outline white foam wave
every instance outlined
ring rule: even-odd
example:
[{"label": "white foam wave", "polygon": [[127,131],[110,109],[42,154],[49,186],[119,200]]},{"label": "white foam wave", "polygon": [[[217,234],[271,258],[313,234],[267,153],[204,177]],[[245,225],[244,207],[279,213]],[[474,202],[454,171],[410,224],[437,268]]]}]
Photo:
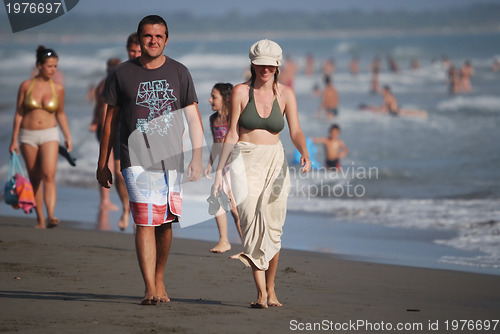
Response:
[{"label": "white foam wave", "polygon": [[22,69],[30,68],[35,66],[35,57],[33,53],[21,52],[8,57],[2,57],[2,61],[0,63],[0,71],[4,72],[16,72]]},{"label": "white foam wave", "polygon": [[289,209],[315,213],[321,213],[330,215],[333,221],[348,221],[375,224],[392,227],[399,227],[415,229],[446,230],[457,232],[457,236],[449,240],[435,240],[436,243],[453,247],[461,250],[482,252],[484,255],[467,258],[457,258],[451,257],[440,259],[444,262],[460,261],[467,265],[500,268],[500,200],[496,199],[461,200],[438,200],[426,199],[422,200],[402,199],[395,200],[389,199],[374,200],[318,198],[308,200],[303,197],[289,197]]},{"label": "white foam wave", "polygon": [[393,51],[393,55],[396,57],[414,57],[419,56],[422,54],[422,50],[420,48],[413,46],[396,46]]},{"label": "white foam wave", "polygon": [[179,58],[179,61],[185,65],[192,70],[208,68],[209,69],[236,69],[240,70],[243,68],[248,68],[249,65],[248,60],[248,56],[244,55],[234,54],[233,55],[227,54],[208,54],[192,53]]},{"label": "white foam wave", "polygon": [[346,41],[338,43],[335,47],[335,53],[338,54],[348,54],[356,52],[359,50],[359,46],[357,43],[351,42],[344,42]]},{"label": "white foam wave", "polygon": [[500,111],[500,97],[494,96],[458,96],[441,102],[437,106],[437,110],[442,111],[455,111],[463,109],[470,109],[484,111]]},{"label": "white foam wave", "polygon": [[479,251],[488,255],[484,255],[471,257],[444,257],[439,261],[450,263],[462,264],[475,266],[500,268],[500,222],[492,220],[479,223],[464,225],[459,231],[459,235],[451,240],[436,240],[436,243],[454,247],[460,249],[472,251]]}]

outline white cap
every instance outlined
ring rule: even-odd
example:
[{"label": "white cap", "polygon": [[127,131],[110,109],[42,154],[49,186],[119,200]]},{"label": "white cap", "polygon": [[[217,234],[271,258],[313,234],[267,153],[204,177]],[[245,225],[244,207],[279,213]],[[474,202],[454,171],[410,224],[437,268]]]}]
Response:
[{"label": "white cap", "polygon": [[280,66],[282,58],[282,50],[280,46],[275,42],[268,39],[264,39],[254,43],[250,48],[249,57],[253,65],[257,65]]}]

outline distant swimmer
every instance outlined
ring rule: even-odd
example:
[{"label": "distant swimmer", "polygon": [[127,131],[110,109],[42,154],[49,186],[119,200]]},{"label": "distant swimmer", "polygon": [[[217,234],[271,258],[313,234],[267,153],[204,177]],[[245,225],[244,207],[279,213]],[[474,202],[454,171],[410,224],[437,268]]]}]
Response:
[{"label": "distant swimmer", "polygon": [[288,86],[293,88],[296,74],[298,69],[297,65],[289,55],[288,54],[285,58],[285,62],[281,74],[280,84],[281,83]]},{"label": "distant swimmer", "polygon": [[497,58],[496,57],[493,61],[492,67],[491,68],[493,72],[499,72],[500,70],[500,60]]},{"label": "distant swimmer", "polygon": [[470,77],[474,75],[474,69],[470,60],[467,60],[464,65],[461,69],[460,74],[460,91],[463,92],[468,93],[472,91],[472,85],[471,87]]},{"label": "distant swimmer", "polygon": [[391,72],[395,73],[399,73],[400,71],[397,61],[395,60],[393,56],[388,56],[387,59],[388,66]]},{"label": "distant swimmer", "polygon": [[325,155],[326,157],[325,166],[330,169],[340,170],[341,166],[340,162],[349,152],[347,147],[344,142],[340,138],[340,127],[336,124],[332,124],[329,130],[329,136],[325,137],[313,138],[313,142],[317,144],[323,144],[325,149]]},{"label": "distant swimmer", "polygon": [[371,84],[371,88],[370,90],[372,94],[376,94],[379,93],[379,75],[381,71],[381,61],[380,57],[376,56],[370,65],[370,72],[372,73]]},{"label": "distant swimmer", "polygon": [[417,70],[421,67],[419,62],[417,58],[415,57],[414,57],[411,62],[410,64],[410,68],[413,70]]},{"label": "distant swimmer", "polygon": [[322,72],[324,77],[331,76],[335,73],[336,67],[335,59],[329,58],[323,62]]},{"label": "distant swimmer", "polygon": [[375,112],[388,114],[392,116],[409,116],[414,117],[427,118],[428,116],[427,112],[423,110],[419,110],[403,109],[399,107],[397,100],[391,92],[390,86],[385,85],[383,89],[384,100],[381,106],[360,105],[360,109]]},{"label": "distant swimmer", "polygon": [[349,70],[350,72],[353,76],[357,76],[358,75],[360,70],[359,69],[359,58],[358,56],[354,56],[351,60],[349,64]]},{"label": "distant swimmer", "polygon": [[337,91],[333,85],[329,76],[325,76],[324,81],[325,79],[325,88],[321,94],[321,103],[317,112],[315,116],[321,116],[322,112],[326,112],[326,118],[332,118],[338,115],[339,96]]},{"label": "distant swimmer", "polygon": [[315,59],[313,54],[309,53],[306,56],[305,63],[305,67],[304,72],[305,70],[305,75],[309,76],[314,75],[315,71]]},{"label": "distant swimmer", "polygon": [[370,86],[370,93],[373,94],[378,94],[380,89],[379,86],[379,76],[380,70],[377,68],[375,68],[372,72],[372,76]]}]

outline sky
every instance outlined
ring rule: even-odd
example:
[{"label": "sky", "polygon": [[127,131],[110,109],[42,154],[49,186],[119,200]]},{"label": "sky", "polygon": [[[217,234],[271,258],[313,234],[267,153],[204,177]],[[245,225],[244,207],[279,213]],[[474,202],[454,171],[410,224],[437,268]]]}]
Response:
[{"label": "sky", "polygon": [[236,11],[242,14],[254,15],[267,10],[288,11],[295,10],[311,12],[354,9],[369,10],[383,10],[404,9],[413,11],[446,9],[467,6],[482,2],[491,3],[498,2],[498,0],[276,0],[272,1],[266,0],[191,0],[174,1],[156,0],[80,0],[75,10],[82,13],[133,13],[137,12],[148,14],[158,11],[166,12],[168,11],[177,12],[181,11],[190,12],[197,16],[210,15],[223,15],[227,13]]}]

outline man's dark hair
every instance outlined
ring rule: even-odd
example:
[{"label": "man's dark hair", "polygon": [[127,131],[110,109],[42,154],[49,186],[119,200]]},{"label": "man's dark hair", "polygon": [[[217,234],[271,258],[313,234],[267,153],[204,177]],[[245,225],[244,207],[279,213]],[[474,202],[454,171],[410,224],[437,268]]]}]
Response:
[{"label": "man's dark hair", "polygon": [[135,33],[132,33],[128,36],[126,46],[127,50],[132,44],[140,45],[140,41],[136,31]]},{"label": "man's dark hair", "polygon": [[157,15],[150,15],[145,17],[139,22],[137,32],[138,37],[140,38],[143,28],[144,25],[148,24],[152,25],[156,24],[160,24],[165,26],[166,38],[170,37],[169,36],[168,31],[168,27],[166,21],[161,17]]},{"label": "man's dark hair", "polygon": [[339,130],[340,132],[340,126],[337,124],[332,124],[329,129],[329,133],[330,132],[335,129]]}]

